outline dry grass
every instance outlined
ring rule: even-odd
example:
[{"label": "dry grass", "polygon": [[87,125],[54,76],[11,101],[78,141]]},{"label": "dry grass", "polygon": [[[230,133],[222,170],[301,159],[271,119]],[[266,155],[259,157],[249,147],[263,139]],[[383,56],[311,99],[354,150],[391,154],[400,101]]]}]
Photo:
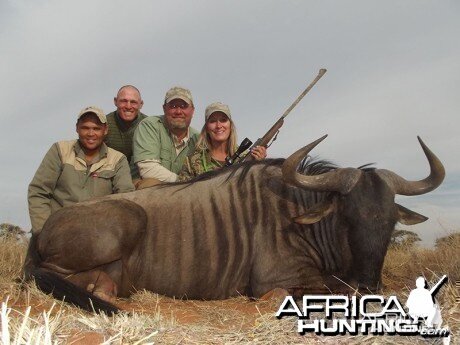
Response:
[{"label": "dry grass", "polygon": [[[0,288],[3,302],[1,312],[1,332],[0,339],[2,344],[63,344],[67,343],[82,344],[142,344],[155,343],[178,344],[232,344],[247,343],[270,344],[414,344],[441,344],[440,340],[417,337],[361,336],[320,337],[310,334],[303,336],[296,334],[296,320],[292,318],[276,319],[274,314],[280,303],[275,301],[250,301],[244,297],[221,301],[198,301],[176,300],[145,291],[140,291],[127,300],[120,299],[119,303],[126,312],[113,317],[88,313],[58,301],[42,293],[31,283],[24,289],[15,281],[20,275],[20,270],[26,248],[10,239],[0,239]],[[452,344],[458,343],[460,336],[460,313],[454,281],[460,279],[460,244],[456,241],[437,250],[424,249],[415,247],[393,248],[388,252],[383,271],[384,295],[396,294],[404,302],[410,290],[414,288],[416,278],[422,273],[431,285],[446,273],[451,281],[439,291],[437,297],[442,307],[443,326],[448,325],[452,332]]]},{"label": "dry grass", "polygon": [[441,248],[431,249],[415,247],[401,247],[391,248],[387,254],[383,271],[384,282],[391,288],[400,288],[401,284],[413,286],[415,278],[422,275],[429,281],[438,279],[444,274],[448,275],[450,282],[454,282],[460,280],[460,243],[455,242],[448,246],[442,246]]}]

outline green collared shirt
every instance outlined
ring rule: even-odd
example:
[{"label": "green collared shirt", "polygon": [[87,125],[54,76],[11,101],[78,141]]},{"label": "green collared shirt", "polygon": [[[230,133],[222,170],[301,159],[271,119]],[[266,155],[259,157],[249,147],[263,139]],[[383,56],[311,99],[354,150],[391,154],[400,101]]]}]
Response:
[{"label": "green collared shirt", "polygon": [[172,172],[177,174],[181,169],[184,161],[188,154],[194,150],[199,134],[195,129],[189,127],[189,139],[181,151],[177,154],[175,143],[172,135],[165,125],[164,116],[150,116],[142,121],[137,127],[134,135],[133,144],[133,159],[134,163],[145,160],[156,160],[164,167]]}]

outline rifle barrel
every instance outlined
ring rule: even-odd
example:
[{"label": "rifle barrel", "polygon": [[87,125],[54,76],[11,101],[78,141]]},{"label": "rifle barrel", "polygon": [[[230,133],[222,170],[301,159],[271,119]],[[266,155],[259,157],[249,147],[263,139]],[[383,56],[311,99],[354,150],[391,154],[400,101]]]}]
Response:
[{"label": "rifle barrel", "polygon": [[281,117],[283,120],[292,110],[303,98],[319,80],[326,72],[328,70],[324,69],[320,69],[318,75],[297,98],[283,114]]},{"label": "rifle barrel", "polygon": [[[277,133],[284,123],[284,119],[292,110],[303,98],[321,78],[325,74],[327,70],[325,69],[320,69],[317,76],[297,98],[289,107],[283,114],[267,132],[253,144],[251,148],[253,147],[262,145],[267,147],[268,144]],[[248,161],[253,159],[249,152],[245,157],[243,157],[241,161]]]}]

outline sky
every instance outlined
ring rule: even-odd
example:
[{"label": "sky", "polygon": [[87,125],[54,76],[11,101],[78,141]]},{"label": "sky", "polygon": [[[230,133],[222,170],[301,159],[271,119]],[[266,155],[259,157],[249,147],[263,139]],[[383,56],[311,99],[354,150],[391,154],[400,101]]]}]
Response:
[{"label": "sky", "polygon": [[390,169],[410,180],[424,179],[429,173],[428,165],[416,138],[418,134],[444,163],[447,172],[445,181],[437,190],[423,196],[397,197],[397,202],[430,218],[427,222],[411,227],[397,226],[417,232],[426,246],[432,244],[435,238],[460,230],[460,115],[460,1],[394,0],[379,1],[367,0],[334,1],[292,0],[166,0],[149,1],[91,0],[70,1],[54,0],[1,0],[0,5],[0,59],[1,139],[0,222],[9,222],[30,229],[27,207],[27,187],[45,153],[54,142],[76,138],[75,128],[76,116],[87,105],[97,105],[108,113],[114,110],[113,98],[121,85],[132,84],[141,90],[144,103],[143,112],[148,115],[161,115],[165,91],[176,84],[192,90],[196,109],[192,125],[199,130],[204,122],[204,109],[210,102],[221,101],[230,106],[240,142],[245,136],[254,141],[264,134],[314,78],[321,67],[328,70],[326,74],[288,116],[278,138],[269,149],[269,157],[286,157],[299,148],[325,134],[330,135],[311,153],[344,166],[356,167],[368,163],[376,163],[376,167]]}]

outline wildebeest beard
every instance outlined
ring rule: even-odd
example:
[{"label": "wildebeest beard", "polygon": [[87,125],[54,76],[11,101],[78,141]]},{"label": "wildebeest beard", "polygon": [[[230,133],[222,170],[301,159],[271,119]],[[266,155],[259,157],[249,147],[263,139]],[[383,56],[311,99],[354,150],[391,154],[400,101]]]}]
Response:
[{"label": "wildebeest beard", "polygon": [[421,194],[436,188],[445,176],[442,165],[432,153],[425,151],[432,169],[429,177],[421,181],[406,181],[393,173],[385,170],[366,168],[361,169],[339,168],[326,161],[305,159],[299,166],[300,161],[320,141],[316,141],[288,158],[245,163],[203,175],[189,182],[161,185],[130,193],[113,195],[62,209],[51,216],[37,240],[37,246],[42,262],[36,263],[37,268],[75,276],[91,270],[101,270],[114,282],[120,296],[127,296],[135,290],[147,289],[164,295],[197,299],[220,299],[243,294],[259,297],[275,288],[283,288],[293,293],[309,293],[340,292],[358,287],[373,289],[379,287],[383,262],[395,223],[399,220],[407,224],[414,224],[427,219],[396,204],[394,198],[396,193]]}]

